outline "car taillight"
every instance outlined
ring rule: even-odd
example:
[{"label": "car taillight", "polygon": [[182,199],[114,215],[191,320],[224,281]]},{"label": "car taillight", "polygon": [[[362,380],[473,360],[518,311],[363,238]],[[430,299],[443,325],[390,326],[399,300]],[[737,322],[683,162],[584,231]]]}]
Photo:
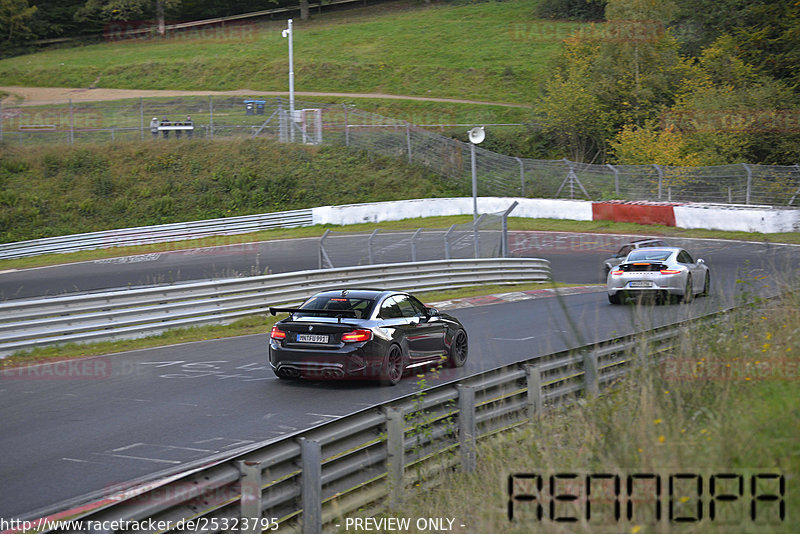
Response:
[{"label": "car taillight", "polygon": [[619,275],[623,274],[623,271],[621,270],[615,270],[610,272],[612,273],[610,274],[615,275]]},{"label": "car taillight", "polygon": [[370,340],[372,336],[372,332],[370,330],[358,329],[346,333],[341,336],[341,341],[347,343],[358,342],[362,342]]},{"label": "car taillight", "polygon": [[273,327],[270,334],[270,338],[272,339],[281,340],[286,338],[286,332],[280,330],[277,326],[273,326]]},{"label": "car taillight", "polygon": [[678,274],[682,271],[679,270],[671,269],[664,269],[660,270],[660,273],[665,275]]}]

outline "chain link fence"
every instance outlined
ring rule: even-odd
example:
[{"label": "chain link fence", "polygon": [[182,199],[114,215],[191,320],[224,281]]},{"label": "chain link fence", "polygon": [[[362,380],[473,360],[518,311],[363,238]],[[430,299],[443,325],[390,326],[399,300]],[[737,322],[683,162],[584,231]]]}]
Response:
[{"label": "chain link fence", "polygon": [[[444,177],[457,181],[467,190],[471,190],[471,156],[469,144],[424,129],[402,121],[359,110],[350,105],[295,102],[295,114],[291,118],[289,102],[281,97],[204,97],[155,98],[6,108],[0,109],[0,141],[9,144],[104,142],[157,140],[174,133],[150,128],[151,121],[166,123],[191,119],[193,130],[183,133],[184,137],[222,139],[267,136],[286,142],[339,144],[377,154],[400,158],[411,164],[421,165]],[[479,196],[511,196],[600,200],[703,202],[796,208],[800,202],[800,166],[774,166],[741,164],[701,167],[676,167],[653,165],[599,165],[560,160],[539,160],[507,156],[476,147],[475,154]]]},{"label": "chain link fence", "polygon": [[473,222],[452,225],[448,230],[419,228],[413,231],[402,231],[386,232],[378,230],[364,233],[349,233],[327,230],[320,239],[319,250],[319,265],[320,269],[363,265],[457,259],[508,257],[508,245],[507,216],[517,204],[513,203],[505,212],[482,214]]}]

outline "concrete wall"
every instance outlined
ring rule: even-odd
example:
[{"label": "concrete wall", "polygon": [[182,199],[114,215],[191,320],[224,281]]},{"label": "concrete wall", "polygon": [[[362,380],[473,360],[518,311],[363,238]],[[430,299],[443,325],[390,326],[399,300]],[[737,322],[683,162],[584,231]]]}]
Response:
[{"label": "concrete wall", "polygon": [[[424,217],[473,214],[473,198],[467,198],[442,198],[422,199],[321,207],[312,209],[314,224],[336,224],[341,225],[388,221]],[[515,217],[566,219],[592,221],[592,207],[591,202],[562,200],[515,198],[482,197],[478,198],[478,213],[494,213],[504,211],[516,200],[519,204],[510,215]]]},{"label": "concrete wall", "polygon": [[[609,218],[606,207],[611,203],[565,200],[489,197],[480,197],[478,201],[478,213],[494,213],[504,211],[516,200],[519,204],[511,213],[512,217],[564,219],[581,221],[608,220],[645,224],[657,222],[663,224],[665,210],[671,211],[670,224],[681,228],[774,233],[800,231],[800,210],[783,210],[766,207],[753,207],[666,203],[619,203],[624,209],[613,209],[613,217]],[[473,214],[473,201],[471,197],[461,198],[435,198],[321,207],[313,209],[313,223],[340,225],[390,221],[412,218]],[[649,215],[659,215],[654,218]]]}]

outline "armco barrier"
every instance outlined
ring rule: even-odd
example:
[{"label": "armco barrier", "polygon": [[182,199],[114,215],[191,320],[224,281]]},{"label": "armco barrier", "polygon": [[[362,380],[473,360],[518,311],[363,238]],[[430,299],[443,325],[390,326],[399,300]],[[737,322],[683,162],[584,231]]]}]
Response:
[{"label": "armco barrier", "polygon": [[499,284],[539,282],[551,279],[549,261],[532,258],[462,259],[376,265],[295,272],[236,279],[48,298],[0,302],[0,357],[19,351],[46,345],[141,337],[158,333],[173,328],[229,322],[244,316],[268,312],[270,305],[301,301],[317,291],[347,287],[378,287],[411,291],[445,289],[481,284]]},{"label": "armco barrier", "polygon": [[[305,431],[217,457],[190,463],[163,475],[169,477],[140,488],[118,488],[83,498],[78,508],[57,514],[86,522],[162,521],[159,529],[138,528],[139,533],[201,530],[190,526],[203,525],[203,532],[221,532],[235,520],[258,517],[284,532],[320,533],[324,526],[332,527],[354,512],[377,513],[383,506],[401,504],[405,488],[435,484],[439,475],[456,466],[467,472],[475,470],[477,440],[536,419],[547,407],[570,404],[579,394],[591,395],[611,386],[632,367],[652,365],[679,348],[692,322],[685,322],[630,336],[613,339],[500,367],[395,400],[371,407]],[[693,322],[702,324],[717,320],[727,312],[717,312]],[[259,532],[270,529],[263,525],[244,531]]]},{"label": "armco barrier", "polygon": [[79,251],[196,239],[212,236],[250,233],[273,228],[287,228],[312,225],[314,220],[311,209],[245,216],[112,230],[32,240],[13,243],[0,244],[0,260],[45,254],[66,253]]}]

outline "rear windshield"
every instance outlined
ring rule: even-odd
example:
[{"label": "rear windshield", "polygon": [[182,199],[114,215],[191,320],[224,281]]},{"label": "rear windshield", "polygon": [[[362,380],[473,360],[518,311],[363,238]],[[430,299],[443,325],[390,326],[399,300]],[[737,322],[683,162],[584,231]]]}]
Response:
[{"label": "rear windshield", "polygon": [[629,254],[626,261],[665,261],[672,253],[672,251],[654,250],[646,248],[642,248],[633,251]]},{"label": "rear windshield", "polygon": [[[374,302],[372,299],[364,298],[329,296],[319,296],[311,298],[299,307],[304,311],[321,310],[344,311],[343,316],[360,318],[367,317],[371,312]],[[351,311],[354,313],[346,313]]]}]

